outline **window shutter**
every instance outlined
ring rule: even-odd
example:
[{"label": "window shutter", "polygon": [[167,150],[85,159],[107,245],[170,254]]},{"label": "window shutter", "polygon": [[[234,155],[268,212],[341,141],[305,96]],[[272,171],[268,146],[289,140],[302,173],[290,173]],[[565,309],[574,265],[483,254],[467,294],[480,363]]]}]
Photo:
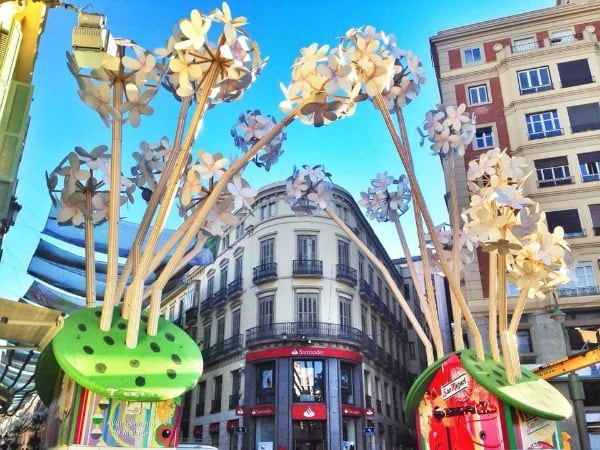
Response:
[{"label": "window shutter", "polygon": [[557,157],[549,158],[537,160],[534,161],[534,165],[536,169],[545,169],[554,167],[567,166],[568,164],[568,160],[566,156],[561,156]]},{"label": "window shutter", "polygon": [[22,38],[21,25],[20,21],[13,21],[10,30],[0,30],[0,118],[2,116],[6,106],[6,98],[13,75]]},{"label": "window shutter", "polygon": [[574,233],[580,233],[582,229],[580,222],[578,211],[577,209],[572,209],[568,210],[546,212],[546,217],[549,231],[553,231],[556,226],[562,226],[564,230],[565,234]]},{"label": "window shutter", "polygon": [[577,154],[579,163],[582,164],[598,162],[600,161],[600,151],[594,151],[596,152],[591,152],[579,154],[578,155]]},{"label": "window shutter", "polygon": [[600,129],[600,103],[591,103],[587,104],[568,107],[567,110],[571,126],[573,132],[581,132],[591,130]]},{"label": "window shutter", "polygon": [[557,66],[561,81],[561,86],[565,88],[593,82],[588,61],[587,59],[581,59],[557,64]]}]

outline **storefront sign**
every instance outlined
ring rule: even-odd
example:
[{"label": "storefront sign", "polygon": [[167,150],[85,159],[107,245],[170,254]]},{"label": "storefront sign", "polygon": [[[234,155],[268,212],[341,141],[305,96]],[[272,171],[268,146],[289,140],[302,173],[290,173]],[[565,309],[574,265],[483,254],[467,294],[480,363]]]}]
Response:
[{"label": "storefront sign", "polygon": [[250,407],[250,415],[255,417],[262,416],[267,416],[274,415],[276,410],[274,405],[260,405],[258,406]]},{"label": "storefront sign", "polygon": [[348,360],[360,363],[362,360],[362,356],[358,353],[349,350],[321,347],[282,347],[278,348],[268,349],[248,353],[246,356],[246,361],[249,362],[267,359],[271,359],[281,357],[323,358],[328,357]]},{"label": "storefront sign", "polygon": [[237,408],[236,406],[235,414],[238,416],[243,416],[245,412],[243,406],[238,406]]},{"label": "storefront sign", "polygon": [[363,415],[363,410],[362,408],[351,405],[342,404],[342,415],[344,416],[359,417]]},{"label": "storefront sign", "polygon": [[372,407],[368,407],[366,408],[365,409],[365,416],[370,417],[374,415],[374,411]]},{"label": "storefront sign", "polygon": [[293,420],[327,420],[327,410],[325,404],[313,403],[294,403],[291,410]]}]

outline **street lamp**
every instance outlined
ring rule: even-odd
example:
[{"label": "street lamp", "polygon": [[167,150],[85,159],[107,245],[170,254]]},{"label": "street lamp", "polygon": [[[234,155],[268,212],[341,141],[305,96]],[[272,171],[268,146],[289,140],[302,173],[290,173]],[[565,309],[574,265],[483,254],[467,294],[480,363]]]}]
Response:
[{"label": "street lamp", "polygon": [[[591,450],[585,414],[584,403],[585,396],[582,383],[578,374],[573,370],[568,376],[569,393],[573,406],[578,433],[579,445],[580,450]],[[566,328],[564,322],[566,318],[566,314],[560,308],[558,302],[558,296],[556,292],[552,292],[551,295],[554,301],[554,309],[549,318],[560,324],[565,344],[566,358],[570,353],[570,344]]]}]

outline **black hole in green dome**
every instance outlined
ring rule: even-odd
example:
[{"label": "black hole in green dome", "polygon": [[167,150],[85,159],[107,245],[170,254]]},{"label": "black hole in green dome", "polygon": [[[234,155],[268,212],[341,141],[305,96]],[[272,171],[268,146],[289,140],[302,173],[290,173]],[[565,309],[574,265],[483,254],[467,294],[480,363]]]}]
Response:
[{"label": "black hole in green dome", "polygon": [[139,376],[135,378],[135,384],[139,387],[144,386],[146,382],[145,377],[141,376]]},{"label": "black hole in green dome", "polygon": [[141,316],[141,321],[145,323],[149,322],[148,321],[148,317],[146,316]]},{"label": "black hole in green dome", "polygon": [[165,336],[168,341],[173,342],[175,339],[174,335],[171,333],[166,333]]},{"label": "black hole in green dome", "polygon": [[107,366],[103,363],[97,363],[95,366],[95,368],[96,372],[101,373],[101,374],[106,372]]},{"label": "black hole in green dome", "polygon": [[160,352],[160,347],[157,343],[153,342],[149,344],[152,351],[157,353]]},{"label": "black hole in green dome", "polygon": [[78,324],[78,329],[83,332],[87,331],[87,328],[85,324],[81,323]]},{"label": "black hole in green dome", "polygon": [[176,364],[181,364],[182,361],[178,354],[172,354],[171,357],[172,361]]},{"label": "black hole in green dome", "polygon": [[502,372],[498,370],[492,370],[493,373],[500,378],[504,378],[505,376],[506,375]]},{"label": "black hole in green dome", "polygon": [[87,354],[91,354],[90,355],[94,353],[94,351],[92,347],[86,345],[86,346],[83,347],[83,351]]},{"label": "black hole in green dome", "polygon": [[161,432],[163,438],[167,438],[171,435],[171,431],[170,429],[166,429]]},{"label": "black hole in green dome", "polygon": [[99,318],[101,317],[101,310],[98,310],[94,312],[94,315]]},{"label": "black hole in green dome", "polygon": [[120,330],[124,330],[128,327],[127,326],[125,323],[121,322],[119,324],[118,322],[117,328]]},{"label": "black hole in green dome", "polygon": [[104,336],[103,341],[108,345],[114,345],[114,339],[110,336]]},{"label": "black hole in green dome", "polygon": [[135,359],[131,359],[129,363],[132,368],[136,368],[140,366],[140,364],[139,360]]},{"label": "black hole in green dome", "polygon": [[175,379],[177,375],[176,371],[172,369],[168,369],[167,372],[167,376],[171,379]]}]

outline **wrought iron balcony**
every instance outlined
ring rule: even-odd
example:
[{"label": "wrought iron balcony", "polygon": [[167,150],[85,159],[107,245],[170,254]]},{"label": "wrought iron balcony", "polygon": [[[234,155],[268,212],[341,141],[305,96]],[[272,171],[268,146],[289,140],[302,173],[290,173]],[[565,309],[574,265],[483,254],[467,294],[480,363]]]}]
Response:
[{"label": "wrought iron balcony", "polygon": [[224,287],[215,292],[213,296],[213,307],[217,307],[224,303],[227,299],[227,288]]},{"label": "wrought iron balcony", "polygon": [[204,300],[200,303],[200,311],[202,314],[207,313],[212,309],[213,305],[213,299],[211,295]]},{"label": "wrought iron balcony", "polygon": [[552,187],[564,185],[569,185],[574,183],[572,175],[568,177],[560,178],[556,178],[544,180],[539,180],[538,179],[537,184],[539,188],[548,187]]},{"label": "wrought iron balcony", "polygon": [[229,398],[229,409],[232,410],[236,408],[239,404],[241,397],[239,394],[234,394],[236,395],[230,395]]},{"label": "wrought iron balcony", "polygon": [[211,364],[232,354],[243,351],[243,334],[239,334],[232,337],[216,343],[210,346],[201,352],[204,360],[205,365]]},{"label": "wrought iron balcony", "polygon": [[185,327],[192,326],[196,323],[198,314],[198,307],[196,306],[192,306],[185,311]]},{"label": "wrought iron balcony", "polygon": [[277,278],[277,263],[272,262],[268,263],[262,264],[253,268],[253,283],[257,284],[273,279]]},{"label": "wrought iron balcony", "polygon": [[241,277],[237,278],[228,284],[227,289],[227,294],[228,298],[233,298],[238,296],[242,294],[243,288],[243,281]]},{"label": "wrought iron balcony", "polygon": [[359,281],[359,295],[364,299],[370,301],[372,301],[374,297],[374,292],[369,284],[364,279]]},{"label": "wrought iron balcony", "polygon": [[317,275],[322,276],[323,272],[323,264],[322,260],[316,260],[313,259],[309,260],[293,260],[293,275]]},{"label": "wrought iron balcony", "polygon": [[360,346],[364,340],[364,336],[361,330],[348,326],[326,322],[283,322],[263,325],[248,329],[246,333],[246,344],[251,345],[255,343],[262,342],[300,341],[319,340],[353,342]]},{"label": "wrought iron balcony", "polygon": [[336,264],[336,279],[350,284],[354,286],[357,282],[357,270],[347,265],[341,264]]}]

